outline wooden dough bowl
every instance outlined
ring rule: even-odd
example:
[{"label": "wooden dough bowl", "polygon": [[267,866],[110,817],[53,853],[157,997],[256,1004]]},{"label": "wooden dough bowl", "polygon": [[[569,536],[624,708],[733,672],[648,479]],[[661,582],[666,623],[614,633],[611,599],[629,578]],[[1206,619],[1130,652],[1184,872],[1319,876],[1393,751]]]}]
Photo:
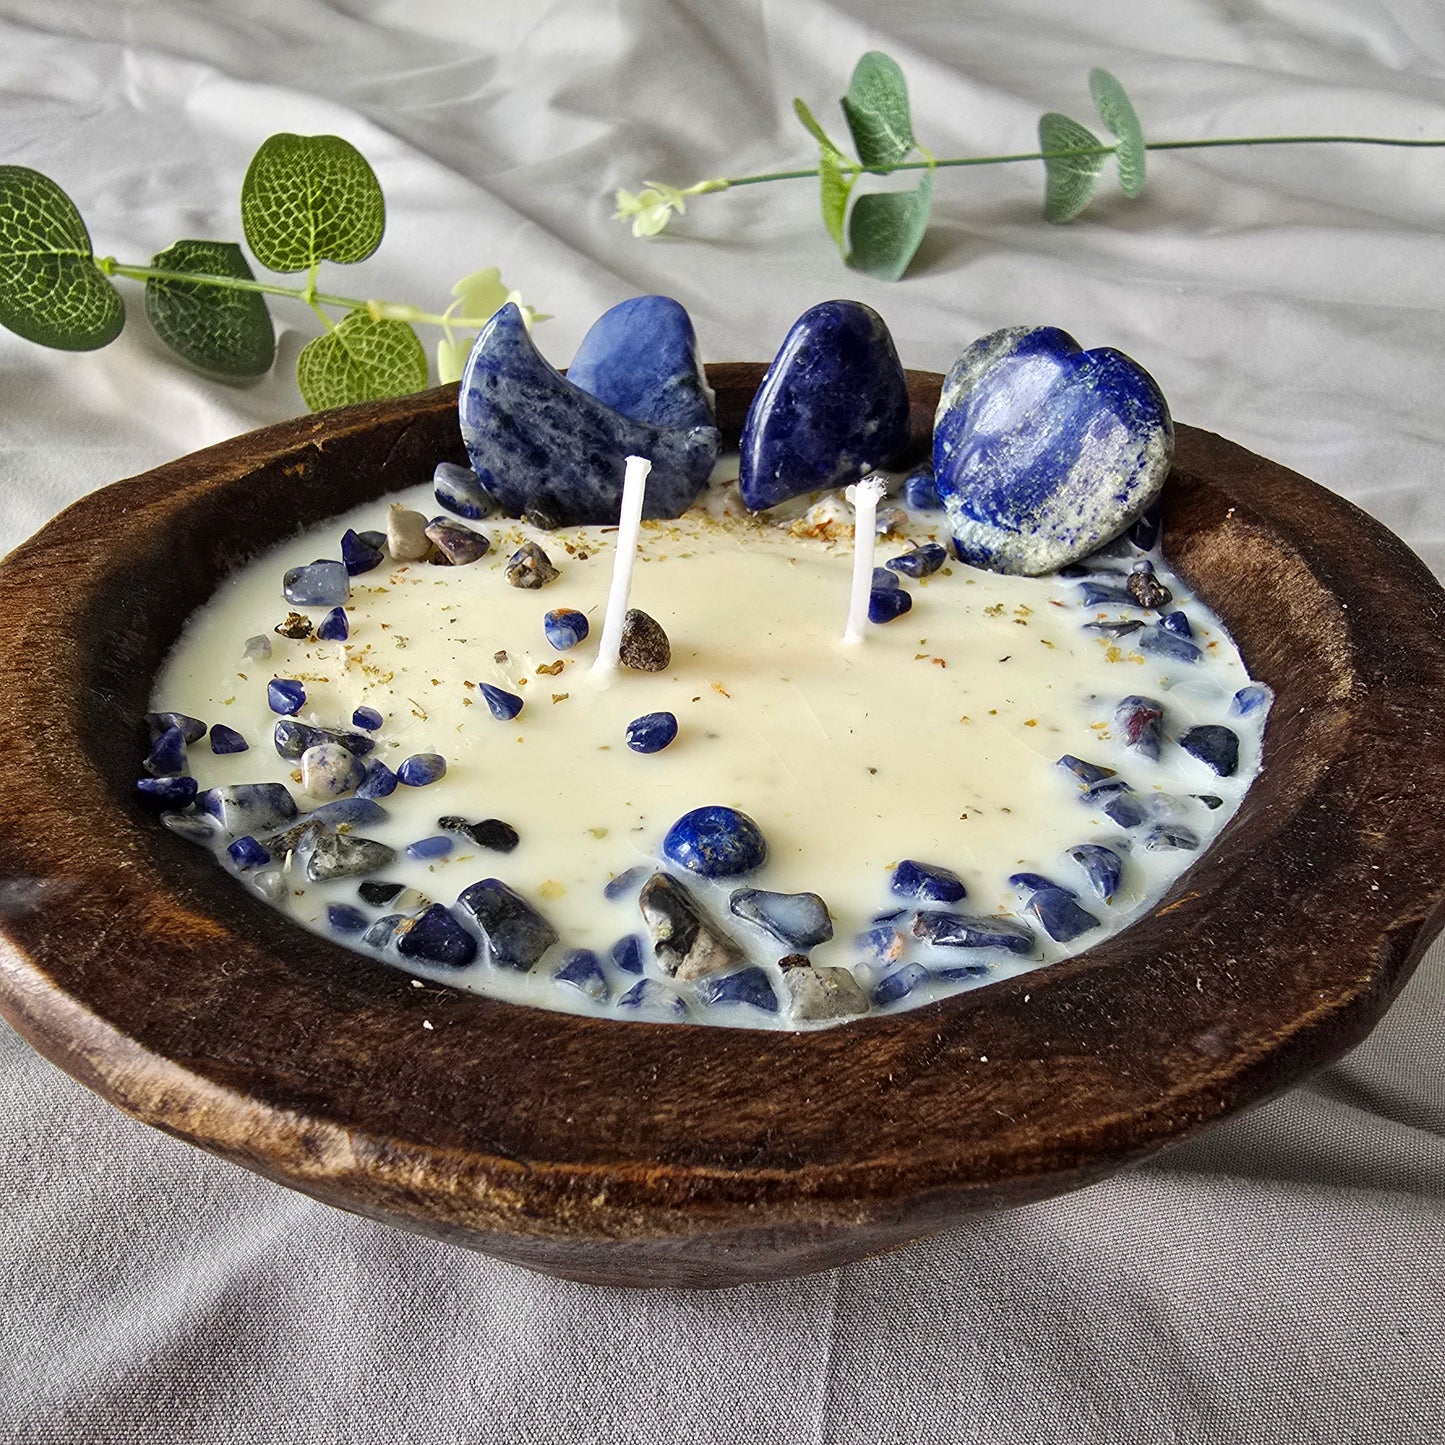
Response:
[{"label": "wooden dough bowl", "polygon": [[[814,1271],[901,1246],[977,1212],[1026,1203],[1094,1182],[1288,1087],[1361,1041],[1445,920],[1445,596],[1413,553],[1363,513],[1320,487],[1218,437],[1182,426],[1165,499],[1165,551],[1189,584],[1226,619],[1253,674],[1276,689],[1262,775],[1222,836],[1146,919],[1059,965],[901,1014],[803,1034],[587,1019],[429,987],[284,922],[139,807],[134,790],[150,683],[186,618],[230,571],[298,528],[428,477],[439,459],[463,460],[452,388],[304,418],[230,441],[104,489],[71,507],[0,565],[0,716],[7,742],[0,770],[0,1009],[46,1057],[130,1114],[318,1200],[562,1277],[609,1284],[719,1286]],[[725,436],[734,443],[762,366],[711,367]],[[941,378],[912,374],[916,445],[925,445]]]}]

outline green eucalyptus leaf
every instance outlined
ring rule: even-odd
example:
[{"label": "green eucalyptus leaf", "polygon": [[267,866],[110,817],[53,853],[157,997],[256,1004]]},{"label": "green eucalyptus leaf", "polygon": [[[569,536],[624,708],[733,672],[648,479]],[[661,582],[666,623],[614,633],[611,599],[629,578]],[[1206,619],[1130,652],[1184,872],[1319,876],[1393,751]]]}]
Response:
[{"label": "green eucalyptus leaf", "polygon": [[88,231],[74,203],[54,181],[38,171],[20,165],[0,165],[0,324],[27,340],[61,350],[90,350],[105,346],[121,332],[125,317],[121,295],[95,264]]},{"label": "green eucalyptus leaf", "polygon": [[297,357],[297,382],[304,400],[313,411],[415,392],[426,387],[428,372],[426,353],[413,328],[403,321],[374,319],[363,307],[350,312],[337,326],[311,341]]},{"label": "green eucalyptus leaf", "polygon": [[835,157],[841,156],[841,151],[826,133],[803,100],[795,97],[793,101],[793,108],[796,116],[825,153],[830,153]]},{"label": "green eucalyptus leaf", "polygon": [[853,71],[848,93],[841,102],[859,158],[867,169],[887,171],[905,159],[914,146],[908,90],[903,73],[897,63],[881,52],[871,51],[863,55]]},{"label": "green eucalyptus leaf", "polygon": [[1040,150],[1047,152],[1099,149],[1100,153],[1079,155],[1053,155],[1045,159],[1046,181],[1044,214],[1047,220],[1058,223],[1068,222],[1083,210],[1093,195],[1098,177],[1107,158],[1107,150],[1090,130],[1069,117],[1056,112],[1048,112],[1041,117],[1039,123]]},{"label": "green eucalyptus leaf", "polygon": [[[263,294],[229,289],[198,282],[164,280],[152,277],[145,282],[146,315],[160,339],[186,362],[204,372],[232,379],[263,375],[273,364],[275,353],[274,331]],[[183,239],[153,257],[152,266],[160,270],[254,279],[253,273],[237,243]]]},{"label": "green eucalyptus leaf", "polygon": [[242,186],[241,211],[246,242],[259,261],[269,269],[283,273],[303,270],[324,259],[342,263],[360,262],[378,249],[385,227],[385,209],[381,188],[369,164],[352,144],[336,136],[301,136],[282,132],[266,139],[253,157]]},{"label": "green eucalyptus leaf", "polygon": [[846,262],[848,257],[847,244],[845,238],[845,219],[850,193],[857,179],[857,172],[844,175],[842,158],[838,152],[824,146],[820,148],[819,163],[820,191],[822,215],[829,234],[838,247],[840,254]]},{"label": "green eucalyptus leaf", "polygon": [[1105,126],[1116,139],[1115,153],[1120,186],[1125,195],[1132,198],[1139,194],[1144,184],[1147,153],[1142,129],[1136,112],[1120,82],[1106,69],[1094,68],[1089,75],[1090,88],[1096,107]]},{"label": "green eucalyptus leaf", "polygon": [[849,222],[851,250],[850,264],[869,275],[889,281],[900,279],[916,252],[926,231],[932,202],[933,171],[924,171],[914,190],[861,195],[854,203]]}]

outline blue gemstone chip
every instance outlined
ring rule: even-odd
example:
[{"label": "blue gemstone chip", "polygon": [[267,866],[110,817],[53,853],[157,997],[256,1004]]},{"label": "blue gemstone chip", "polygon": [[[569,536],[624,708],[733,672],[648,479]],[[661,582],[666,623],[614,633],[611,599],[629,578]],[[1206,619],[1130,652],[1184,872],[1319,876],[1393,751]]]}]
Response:
[{"label": "blue gemstone chip", "polygon": [[762,866],[767,857],[767,844],[757,824],[743,812],[721,805],[711,805],[692,810],[677,820],[667,832],[662,847],[663,855],[673,862],[704,877],[732,877],[750,872]]},{"label": "blue gemstone chip", "polygon": [[663,750],[674,741],[678,733],[677,717],[672,712],[660,711],[634,718],[627,726],[626,733],[627,746],[634,751],[643,754],[652,754]]},{"label": "blue gemstone chip", "polygon": [[899,862],[892,875],[890,883],[891,891],[902,896],[931,902],[952,903],[963,899],[967,893],[966,886],[956,873],[944,867],[922,863],[915,860],[906,859]]},{"label": "blue gemstone chip", "polygon": [[492,684],[483,683],[478,686],[492,714],[499,721],[509,721],[515,718],[522,710],[524,702],[521,697]]}]

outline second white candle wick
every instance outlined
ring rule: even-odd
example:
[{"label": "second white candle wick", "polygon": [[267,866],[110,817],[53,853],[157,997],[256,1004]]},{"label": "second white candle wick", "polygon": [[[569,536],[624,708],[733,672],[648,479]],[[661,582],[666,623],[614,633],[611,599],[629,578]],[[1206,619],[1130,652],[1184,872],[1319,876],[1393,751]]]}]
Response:
[{"label": "second white candle wick", "polygon": [[604,621],[593,671],[598,675],[609,675],[617,670],[625,615],[627,611],[645,493],[646,480],[653,466],[648,459],[630,455],[626,461],[615,557]]},{"label": "second white candle wick", "polygon": [[855,546],[849,610],[843,640],[846,645],[862,642],[867,619],[876,549],[876,522],[878,505],[885,493],[885,481],[875,476],[863,480],[846,490],[855,508]]}]

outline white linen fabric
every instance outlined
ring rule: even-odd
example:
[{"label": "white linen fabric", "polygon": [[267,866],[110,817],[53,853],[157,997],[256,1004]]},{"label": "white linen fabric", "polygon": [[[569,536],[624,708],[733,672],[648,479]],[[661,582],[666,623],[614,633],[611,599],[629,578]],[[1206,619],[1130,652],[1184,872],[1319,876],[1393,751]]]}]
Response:
[{"label": "white linen fabric", "polygon": [[[833,102],[864,49],[889,51],[910,78],[917,133],[936,155],[1028,150],[1043,109],[1091,119],[1085,73],[1100,63],[1125,81],[1153,138],[1311,132],[1445,136],[1445,11],[1431,0],[1098,0],[1087,6],[844,0],[333,0],[0,1],[0,160],[42,169],[75,197],[100,253],[141,261],[182,235],[240,239],[236,197],[250,154],[270,132],[340,133],[368,155],[389,197],[388,236],[372,261],[325,276],[332,289],[441,306],[458,277],[490,264],[551,319],[536,337],[560,365],[601,310],[632,293],[661,290],[688,306],[709,360],[767,358],[807,305],[846,294],[882,312],[908,365],[943,370],[973,337],[1003,324],[1050,323],[1141,360],[1186,422],[1219,431],[1352,497],[1445,573],[1445,409],[1440,405],[1445,151],[1308,148],[1155,153],[1142,199],[1104,198],[1075,226],[1044,225],[1037,164],[940,173],[934,226],[908,279],[890,286],[842,269],[818,222],[816,188],[800,181],[700,198],[666,235],[644,243],[610,219],[614,188],[808,164],[813,149],[789,110],[799,94],[840,133]],[[30,1442],[671,1442],[1427,1442],[1445,1435],[1445,952],[1435,948],[1369,1041],[1312,1081],[1145,1166],[1075,1195],[975,1221],[894,1255],[809,1278],[710,1294],[612,1291],[550,1280],[330,1210],[145,1128],[93,1097],[1,1028],[0,1440]],[[160,348],[127,285],[131,324],[113,347],[81,356],[41,350],[0,331],[0,552],[90,489],[301,409],[290,370],[315,324],[303,308],[277,304],[282,356],[275,374],[246,390],[197,379]]]}]

